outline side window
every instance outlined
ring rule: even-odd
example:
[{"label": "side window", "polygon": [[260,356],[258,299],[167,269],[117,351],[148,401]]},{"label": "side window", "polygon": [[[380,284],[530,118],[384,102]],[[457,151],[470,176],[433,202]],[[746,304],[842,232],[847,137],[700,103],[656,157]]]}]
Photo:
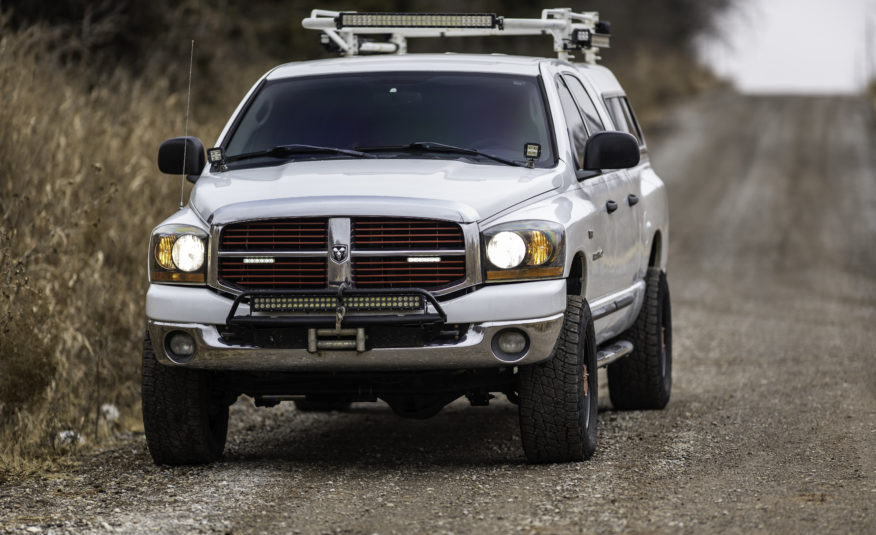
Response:
[{"label": "side window", "polygon": [[612,119],[618,130],[629,133],[635,137],[641,147],[645,146],[641,131],[626,97],[610,97],[605,99],[606,106]]},{"label": "side window", "polygon": [[619,97],[610,97],[605,99],[606,107],[615,126],[618,131],[629,133],[635,136],[636,135],[635,131],[630,128],[630,124],[624,111],[624,106]]},{"label": "side window", "polygon": [[632,130],[631,133],[638,139],[640,146],[645,146],[644,138],[641,129],[630,104],[627,98],[623,96],[622,101],[626,117]]},{"label": "side window", "polygon": [[583,163],[584,147],[588,138],[587,131],[578,108],[568,88],[561,78],[557,76],[557,88],[564,116],[569,130],[569,134],[573,152],[576,158],[576,168],[580,169]]},{"label": "side window", "polygon": [[593,102],[581,82],[575,77],[567,74],[563,76],[583,115],[587,129],[590,134],[605,130],[605,128],[600,118]]}]

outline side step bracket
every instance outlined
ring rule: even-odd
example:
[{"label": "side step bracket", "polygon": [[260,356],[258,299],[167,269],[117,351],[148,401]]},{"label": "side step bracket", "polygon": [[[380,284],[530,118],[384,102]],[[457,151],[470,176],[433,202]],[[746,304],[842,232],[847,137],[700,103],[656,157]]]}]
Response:
[{"label": "side step bracket", "polygon": [[632,352],[634,348],[633,344],[631,342],[619,340],[605,346],[598,348],[597,353],[597,367],[604,367],[618,359]]}]

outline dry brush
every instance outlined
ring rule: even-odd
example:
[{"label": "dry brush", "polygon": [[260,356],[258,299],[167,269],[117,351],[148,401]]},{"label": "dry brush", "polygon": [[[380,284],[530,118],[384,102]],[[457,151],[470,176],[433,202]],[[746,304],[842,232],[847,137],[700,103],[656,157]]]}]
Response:
[{"label": "dry brush", "polygon": [[[156,70],[135,76],[122,70],[103,73],[97,80],[82,62],[62,62],[57,56],[59,34],[48,27],[36,26],[2,33],[0,41],[0,259],[0,462],[8,469],[67,447],[58,437],[65,430],[66,442],[94,441],[111,430],[139,428],[139,357],[144,327],[143,303],[146,286],[146,246],[151,228],[175,209],[180,193],[180,181],[158,174],[154,158],[161,140],[183,133],[185,88],[171,87],[167,74]],[[195,108],[188,131],[212,142],[221,127],[221,114]],[[108,420],[99,413],[103,403],[121,408],[121,417]],[[179,71],[189,68],[181,57]]]}]

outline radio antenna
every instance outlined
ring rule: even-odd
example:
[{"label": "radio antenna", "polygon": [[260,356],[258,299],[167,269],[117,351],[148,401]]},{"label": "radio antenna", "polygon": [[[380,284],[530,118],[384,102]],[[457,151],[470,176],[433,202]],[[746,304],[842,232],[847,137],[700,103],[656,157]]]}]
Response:
[{"label": "radio antenna", "polygon": [[191,40],[190,62],[189,69],[187,99],[185,121],[184,134],[185,138],[183,154],[183,173],[181,177],[181,191],[179,208],[182,209],[184,206],[185,180],[188,170],[186,165],[187,159],[186,151],[188,144],[188,129],[190,102],[192,77],[193,54],[195,41]]}]

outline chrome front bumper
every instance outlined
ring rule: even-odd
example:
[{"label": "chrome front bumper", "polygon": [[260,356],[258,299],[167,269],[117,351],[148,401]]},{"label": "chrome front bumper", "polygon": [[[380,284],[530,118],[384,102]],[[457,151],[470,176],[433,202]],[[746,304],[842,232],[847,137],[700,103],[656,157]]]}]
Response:
[{"label": "chrome front bumper", "polygon": [[[500,367],[531,364],[545,360],[551,356],[563,324],[563,312],[546,317],[527,320],[472,323],[467,333],[454,343],[420,347],[400,348],[377,348],[360,352],[352,350],[322,350],[312,353],[305,349],[279,349],[229,344],[221,338],[214,325],[148,320],[148,330],[159,361],[164,364],[192,368],[226,370],[327,372],[334,371],[362,371],[443,370]],[[506,328],[514,328],[524,332],[529,339],[529,347],[523,355],[515,360],[502,359],[493,352],[493,336]],[[187,332],[195,339],[196,350],[192,359],[184,364],[177,363],[168,356],[165,340],[168,334],[177,331]]]},{"label": "chrome front bumper", "polygon": [[[468,324],[469,330],[453,343],[404,348],[378,348],[360,352],[353,350],[321,350],[313,354],[304,349],[278,349],[231,344],[222,339],[216,326],[225,326],[234,301],[207,289],[155,284],[150,285],[146,300],[146,312],[151,339],[161,363],[176,365],[166,354],[165,337],[172,331],[185,331],[193,337],[197,346],[195,356],[182,367],[236,370],[275,370],[322,371],[431,369],[436,370],[482,368],[529,364],[547,359],[551,355],[560,332],[566,301],[566,282],[561,279],[488,286],[459,297],[441,302],[448,324]],[[529,348],[519,360],[502,361],[493,354],[492,343],[494,335],[505,328],[516,328],[524,332],[530,340]],[[249,314],[249,307],[242,304],[237,313]]]}]

